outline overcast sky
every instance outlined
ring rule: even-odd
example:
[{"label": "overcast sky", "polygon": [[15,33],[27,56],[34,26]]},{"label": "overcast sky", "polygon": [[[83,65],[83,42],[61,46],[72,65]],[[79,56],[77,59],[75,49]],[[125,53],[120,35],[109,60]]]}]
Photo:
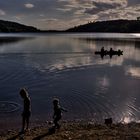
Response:
[{"label": "overcast sky", "polygon": [[104,20],[119,19],[136,19],[136,17],[140,16],[140,0],[0,0],[0,19],[14,21],[28,25],[32,25],[40,29],[66,29],[80,24],[84,24],[90,21]]}]

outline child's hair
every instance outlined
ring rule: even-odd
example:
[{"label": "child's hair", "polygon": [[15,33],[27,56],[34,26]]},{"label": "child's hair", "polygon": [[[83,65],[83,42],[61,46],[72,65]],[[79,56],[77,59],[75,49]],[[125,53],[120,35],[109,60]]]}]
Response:
[{"label": "child's hair", "polygon": [[53,101],[53,103],[54,105],[59,104],[59,99],[58,98],[54,98]]},{"label": "child's hair", "polygon": [[28,97],[28,93],[25,88],[22,88],[20,91],[20,93],[21,97],[26,98],[24,97]]}]

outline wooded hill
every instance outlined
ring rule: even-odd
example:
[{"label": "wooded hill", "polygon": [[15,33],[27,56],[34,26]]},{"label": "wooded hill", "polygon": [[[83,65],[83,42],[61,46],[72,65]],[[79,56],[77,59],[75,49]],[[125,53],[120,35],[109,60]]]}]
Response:
[{"label": "wooded hill", "polygon": [[109,21],[104,21],[90,22],[86,24],[82,25],[76,26],[65,31],[68,32],[108,32],[123,33],[140,33],[140,20],[111,20]]},{"label": "wooded hill", "polygon": [[31,26],[28,26],[14,22],[8,21],[0,20],[0,32],[7,32],[5,33],[14,32],[36,32],[41,31],[36,28]]},{"label": "wooded hill", "polygon": [[101,32],[124,33],[140,33],[140,20],[116,20],[104,21],[90,22],[86,24],[82,25],[76,26],[67,30],[63,30],[59,31],[55,30],[40,30],[34,27],[30,26],[28,26],[14,22],[8,21],[0,20],[0,32],[7,32],[5,33],[14,32],[40,32],[55,33],[59,33],[76,32]]}]

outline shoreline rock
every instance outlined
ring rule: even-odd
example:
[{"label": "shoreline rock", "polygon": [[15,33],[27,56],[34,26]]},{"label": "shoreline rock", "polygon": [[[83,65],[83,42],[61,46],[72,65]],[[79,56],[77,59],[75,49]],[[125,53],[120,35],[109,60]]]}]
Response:
[{"label": "shoreline rock", "polygon": [[52,128],[52,124],[47,124],[45,123],[39,126],[33,127],[28,131],[23,134],[18,134],[20,133],[16,130],[10,130],[8,133],[8,131],[2,134],[0,134],[0,140],[15,140],[21,138],[22,138],[25,140],[40,140],[38,139],[47,140],[115,140],[136,140],[140,139],[140,124],[138,123],[133,122],[128,124],[116,123],[118,124],[112,124],[111,126],[107,126],[103,124],[94,124],[86,122],[63,122],[61,127],[60,130],[56,130],[55,133],[48,133],[50,132],[50,128]]}]

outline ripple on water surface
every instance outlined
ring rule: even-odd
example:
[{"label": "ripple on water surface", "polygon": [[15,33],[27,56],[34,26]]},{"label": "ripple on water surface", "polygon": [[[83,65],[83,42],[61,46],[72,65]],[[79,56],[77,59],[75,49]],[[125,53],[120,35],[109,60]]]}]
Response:
[{"label": "ripple on water surface", "polygon": [[0,101],[0,113],[9,113],[17,111],[20,107],[20,105],[14,102],[6,101]]}]

